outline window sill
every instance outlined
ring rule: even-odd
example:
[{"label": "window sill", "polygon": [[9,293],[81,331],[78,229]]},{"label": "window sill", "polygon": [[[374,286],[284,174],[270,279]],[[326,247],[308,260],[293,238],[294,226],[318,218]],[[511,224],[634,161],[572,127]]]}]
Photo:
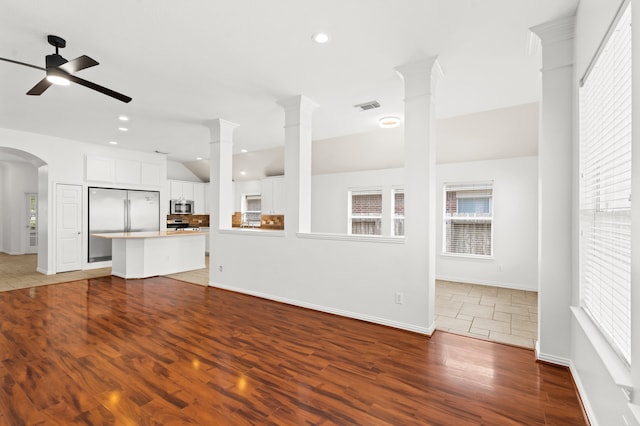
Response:
[{"label": "window sill", "polygon": [[486,256],[467,254],[442,253],[440,253],[440,257],[445,258],[449,258],[457,260],[463,260],[484,261],[494,261],[496,257],[492,256]]},{"label": "window sill", "polygon": [[285,237],[286,235],[285,231],[281,230],[268,230],[256,228],[239,228],[235,229],[221,229],[217,232],[220,234],[235,235],[250,235],[254,236],[275,237]]},{"label": "window sill", "polygon": [[612,348],[593,322],[581,307],[571,306],[570,308],[576,320],[582,329],[592,345],[594,349],[604,364],[616,385],[627,391],[631,391],[633,386],[629,369]]},{"label": "window sill", "polygon": [[297,238],[326,240],[349,241],[370,242],[375,243],[398,244],[404,244],[405,238],[401,236],[396,237],[372,235],[360,235],[338,234],[312,233],[297,233]]}]

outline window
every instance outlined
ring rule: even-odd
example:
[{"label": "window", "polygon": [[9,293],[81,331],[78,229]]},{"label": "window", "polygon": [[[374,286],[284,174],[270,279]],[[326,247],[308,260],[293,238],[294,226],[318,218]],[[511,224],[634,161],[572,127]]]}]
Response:
[{"label": "window", "polygon": [[632,128],[631,71],[631,7],[629,3],[618,16],[618,21],[603,43],[581,83],[579,94],[580,206],[580,277],[581,305],[607,339],[615,351],[629,364],[631,347],[630,327],[631,245],[631,132]]},{"label": "window", "polygon": [[393,199],[393,236],[404,236],[404,189],[396,189],[392,191]]},{"label": "window", "polygon": [[261,219],[261,195],[244,195],[243,206],[242,218],[241,227],[259,227]]},{"label": "window", "polygon": [[381,190],[359,190],[350,192],[349,234],[381,235],[382,217],[382,194]]},{"label": "window", "polygon": [[480,256],[492,256],[492,224],[493,218],[492,183],[477,183],[475,184],[446,184],[444,189],[443,242],[443,252],[449,254]]}]

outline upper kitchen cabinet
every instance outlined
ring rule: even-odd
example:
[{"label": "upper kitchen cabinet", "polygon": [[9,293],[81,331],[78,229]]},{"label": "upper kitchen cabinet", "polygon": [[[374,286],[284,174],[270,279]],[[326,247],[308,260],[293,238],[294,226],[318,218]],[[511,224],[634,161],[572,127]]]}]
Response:
[{"label": "upper kitchen cabinet", "polygon": [[207,212],[205,198],[205,183],[193,183],[193,194],[194,208],[195,214],[206,214]]},{"label": "upper kitchen cabinet", "polygon": [[194,200],[194,182],[179,181],[171,180],[170,183],[170,199],[175,199]]},{"label": "upper kitchen cabinet", "polygon": [[276,176],[274,177],[269,177],[261,180],[261,210],[262,214],[285,214],[285,193],[284,176]]},{"label": "upper kitchen cabinet", "polygon": [[99,156],[87,155],[85,161],[85,178],[87,181],[120,184],[129,184],[151,186],[161,186],[161,165],[133,160]]},{"label": "upper kitchen cabinet", "polygon": [[170,199],[181,199],[194,201],[194,214],[204,214],[208,213],[206,199],[206,188],[207,184],[200,182],[195,182],[170,180]]}]

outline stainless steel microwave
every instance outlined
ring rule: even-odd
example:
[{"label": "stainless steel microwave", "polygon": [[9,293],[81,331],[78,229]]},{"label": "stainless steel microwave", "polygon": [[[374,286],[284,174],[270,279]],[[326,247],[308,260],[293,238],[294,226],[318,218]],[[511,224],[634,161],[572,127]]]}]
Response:
[{"label": "stainless steel microwave", "polygon": [[194,201],[190,200],[182,200],[174,199],[170,201],[170,214],[194,214]]}]

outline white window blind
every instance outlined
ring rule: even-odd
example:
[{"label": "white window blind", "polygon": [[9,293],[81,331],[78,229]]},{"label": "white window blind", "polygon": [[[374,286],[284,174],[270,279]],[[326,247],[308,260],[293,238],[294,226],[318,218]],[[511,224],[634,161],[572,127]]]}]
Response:
[{"label": "white window blind", "polygon": [[350,203],[349,230],[349,234],[381,235],[382,221],[382,190],[355,190],[351,192]]},{"label": "white window blind", "polygon": [[404,200],[405,198],[404,189],[395,189],[392,191],[393,203],[392,209],[393,215],[393,236],[404,236]]},{"label": "white window blind", "polygon": [[631,131],[632,127],[631,76],[631,7],[629,3],[622,11],[595,59],[579,91],[580,209],[580,276],[581,304],[619,355],[629,364],[631,347],[630,329],[631,237]]},{"label": "white window blind", "polygon": [[443,240],[443,253],[477,256],[492,256],[493,241],[493,182],[480,182],[468,184],[445,184],[444,189]]}]

